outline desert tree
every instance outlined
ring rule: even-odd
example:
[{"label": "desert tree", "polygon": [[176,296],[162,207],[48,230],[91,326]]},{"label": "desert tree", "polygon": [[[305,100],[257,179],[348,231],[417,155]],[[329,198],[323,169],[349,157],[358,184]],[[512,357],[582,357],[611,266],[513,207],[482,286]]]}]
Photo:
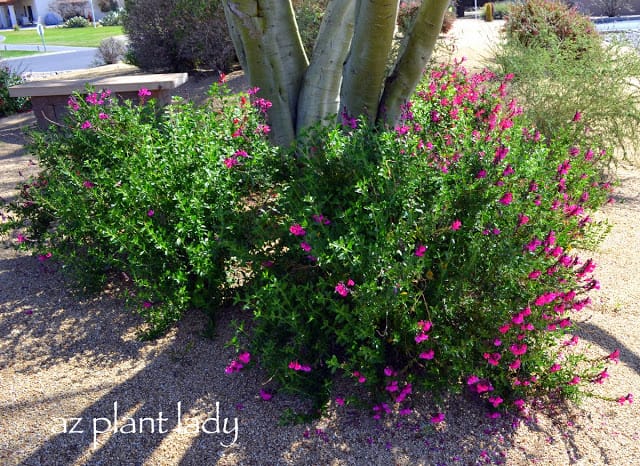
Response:
[{"label": "desert tree", "polygon": [[291,0],[223,0],[225,14],[240,63],[248,77],[250,85],[261,88],[261,96],[271,101],[273,105],[269,114],[274,140],[278,145],[289,145],[306,127],[342,115],[367,118],[371,123],[394,124],[400,116],[402,104],[406,102],[418,84],[424,67],[434,50],[450,0],[424,0],[418,10],[413,24],[405,35],[399,47],[394,47],[394,35],[400,0],[328,0],[312,57],[307,57],[301,41]]}]

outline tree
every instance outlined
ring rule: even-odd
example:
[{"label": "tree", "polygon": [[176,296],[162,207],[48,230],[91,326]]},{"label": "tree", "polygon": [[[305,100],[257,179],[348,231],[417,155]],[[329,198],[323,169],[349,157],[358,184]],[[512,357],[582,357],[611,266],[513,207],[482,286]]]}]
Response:
[{"label": "tree", "polygon": [[397,52],[393,52],[393,39],[400,0],[332,0],[328,2],[312,58],[307,57],[301,42],[291,0],[223,0],[225,14],[238,57],[251,85],[261,88],[261,95],[273,103],[269,116],[275,144],[287,146],[307,127],[338,115],[353,117],[365,117],[372,123],[395,124],[401,113],[401,105],[406,102],[419,82],[423,68],[432,54],[450,0],[426,0],[422,2],[413,25],[405,36]]}]

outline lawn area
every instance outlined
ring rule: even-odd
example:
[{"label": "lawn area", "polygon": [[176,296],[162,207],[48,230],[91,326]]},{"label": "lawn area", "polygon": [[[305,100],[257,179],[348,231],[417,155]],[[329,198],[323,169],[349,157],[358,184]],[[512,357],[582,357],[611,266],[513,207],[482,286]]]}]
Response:
[{"label": "lawn area", "polygon": [[[121,26],[108,26],[107,27],[63,28],[58,27],[45,29],[45,40],[47,45],[81,46],[90,47],[98,47],[101,41],[106,38],[125,34]],[[3,31],[2,34],[6,38],[3,44],[41,44],[41,40],[35,28],[27,28],[17,31]]]},{"label": "lawn area", "polygon": [[40,52],[29,51],[13,50],[3,50],[1,51],[0,52],[0,59],[9,58],[28,56],[40,53]]}]

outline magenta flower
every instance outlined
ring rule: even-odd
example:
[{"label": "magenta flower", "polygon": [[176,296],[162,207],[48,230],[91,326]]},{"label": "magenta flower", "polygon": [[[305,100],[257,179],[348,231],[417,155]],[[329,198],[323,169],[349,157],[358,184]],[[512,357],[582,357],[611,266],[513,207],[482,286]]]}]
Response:
[{"label": "magenta flower", "polygon": [[338,406],[342,406],[346,403],[345,402],[344,398],[337,397],[335,400],[335,401]]},{"label": "magenta flower", "polygon": [[244,352],[239,354],[237,359],[242,363],[245,364],[249,364],[251,357],[250,353],[248,352]]},{"label": "magenta flower", "polygon": [[225,158],[223,162],[224,164],[227,168],[231,168],[240,164],[240,163],[236,157],[227,157],[229,158]]},{"label": "magenta flower", "polygon": [[268,392],[263,389],[260,389],[259,394],[262,400],[267,401],[269,401],[273,396],[272,394]]},{"label": "magenta flower", "polygon": [[423,257],[427,249],[427,246],[419,244],[414,253],[416,257]]},{"label": "magenta flower", "polygon": [[86,180],[83,182],[83,186],[88,189],[95,187],[95,184],[93,182]]},{"label": "magenta flower", "polygon": [[499,332],[502,334],[504,334],[508,332],[510,328],[510,324],[506,324],[498,328]]},{"label": "magenta flower", "polygon": [[390,377],[391,377],[397,374],[395,372],[392,367],[386,367],[385,366],[384,371],[385,376]]},{"label": "magenta flower", "polygon": [[519,359],[515,359],[513,362],[508,365],[509,369],[514,370],[516,370],[520,368],[521,364],[521,360]]},{"label": "magenta flower", "polygon": [[549,369],[550,372],[556,372],[561,370],[561,365],[557,363],[554,363]]},{"label": "magenta flower", "polygon": [[306,365],[302,365],[296,360],[289,362],[288,368],[295,370],[293,371],[311,372],[311,367]]},{"label": "magenta flower", "polygon": [[149,301],[144,301],[142,305],[144,307],[142,308],[148,309],[152,307],[154,305]]},{"label": "magenta flower", "polygon": [[92,126],[91,122],[87,120],[83,122],[81,126],[81,129],[90,129]]},{"label": "magenta flower", "polygon": [[509,347],[510,351],[516,356],[524,355],[527,351],[527,344],[522,343],[524,344],[514,344]]},{"label": "magenta flower", "polygon": [[23,234],[19,233],[16,238],[17,243],[20,244],[26,241],[26,237]]},{"label": "magenta flower", "polygon": [[422,332],[421,332],[414,337],[415,342],[418,344],[429,339],[429,337],[426,333]]},{"label": "magenta flower", "polygon": [[504,205],[508,205],[512,202],[513,198],[513,196],[511,192],[508,192],[504,194],[499,201],[501,203]]},{"label": "magenta flower", "polygon": [[306,234],[306,230],[300,225],[299,224],[295,224],[291,226],[290,225],[289,231],[295,236],[303,236]]},{"label": "magenta flower", "polygon": [[349,294],[350,290],[347,288],[343,282],[339,282],[335,287],[335,292],[339,294],[340,296],[345,297]]},{"label": "magenta flower", "polygon": [[348,287],[352,287],[356,284],[355,283],[352,279],[348,279],[347,284]]},{"label": "magenta flower", "polygon": [[440,423],[444,421],[445,417],[444,413],[437,413],[437,414],[431,417],[430,422],[434,424],[436,424]]},{"label": "magenta flower", "polygon": [[138,92],[138,96],[139,98],[143,98],[149,96],[151,96],[151,91],[145,88],[141,88]]},{"label": "magenta flower", "polygon": [[152,217],[156,214],[155,213],[153,209],[149,209],[151,210],[148,210],[147,215],[148,217]]},{"label": "magenta flower", "polygon": [[617,349],[611,353],[606,358],[617,364],[619,361],[619,356],[620,352],[619,349]]},{"label": "magenta flower", "polygon": [[518,227],[522,226],[528,223],[530,219],[527,215],[521,213],[519,214],[518,215]]},{"label": "magenta flower", "polygon": [[579,376],[574,376],[568,383],[568,385],[576,385],[580,383],[581,379]]},{"label": "magenta flower", "polygon": [[460,229],[462,225],[462,222],[458,219],[457,219],[453,221],[450,228],[455,231]]},{"label": "magenta flower", "polygon": [[491,396],[488,400],[489,400],[490,404],[492,404],[494,408],[497,408],[504,400],[499,396],[494,396],[496,397]]},{"label": "magenta flower", "polygon": [[492,386],[489,382],[485,381],[479,381],[476,385],[476,390],[478,394],[484,393],[486,392],[493,391],[493,387]]},{"label": "magenta flower", "polygon": [[99,119],[104,120],[109,118],[109,115],[103,112],[100,112],[99,115]]},{"label": "magenta flower", "polygon": [[422,321],[418,321],[417,325],[419,329],[424,330],[422,331],[427,332],[431,329],[432,325],[432,322],[430,321],[426,321],[420,320]]},{"label": "magenta flower", "polygon": [[428,350],[430,351],[420,353],[419,356],[420,359],[431,360],[433,360],[435,354],[433,349]]},{"label": "magenta flower", "polygon": [[476,178],[481,179],[486,178],[487,174],[487,171],[483,169],[477,173]]},{"label": "magenta flower", "polygon": [[581,112],[577,111],[576,111],[572,119],[572,122],[579,122],[581,120],[582,116]]},{"label": "magenta flower", "polygon": [[243,364],[234,359],[225,369],[225,373],[229,374],[231,373],[240,372],[240,370],[244,367]]},{"label": "magenta flower", "polygon": [[309,244],[305,242],[301,242],[300,245],[302,249],[306,252],[310,252],[312,249],[312,248]]},{"label": "magenta flower", "polygon": [[530,272],[528,276],[529,279],[534,280],[540,277],[542,272],[539,270],[535,270],[531,272]]},{"label": "magenta flower", "polygon": [[312,217],[313,221],[320,224],[327,225],[331,224],[331,222],[328,218],[321,214],[313,214]]},{"label": "magenta flower", "polygon": [[470,375],[467,379],[467,385],[473,385],[479,382],[480,379],[475,375]]}]

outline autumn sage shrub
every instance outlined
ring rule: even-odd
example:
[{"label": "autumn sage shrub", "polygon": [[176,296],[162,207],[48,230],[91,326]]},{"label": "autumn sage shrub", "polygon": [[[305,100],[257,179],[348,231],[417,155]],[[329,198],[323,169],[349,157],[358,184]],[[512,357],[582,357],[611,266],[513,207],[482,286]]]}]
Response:
[{"label": "autumn sage shrub", "polygon": [[581,387],[606,379],[605,358],[590,362],[582,355],[571,317],[589,304],[589,291],[599,286],[591,259],[577,255],[576,248],[602,229],[589,215],[606,201],[610,191],[596,167],[602,151],[581,144],[581,131],[573,131],[580,114],[566,124],[562,137],[549,141],[527,123],[517,102],[505,99],[508,82],[498,82],[490,72],[468,76],[461,67],[441,68],[428,75],[412,101],[405,104],[401,124],[383,132],[345,114],[339,127],[320,127],[308,133],[282,171],[290,178],[276,188],[277,196],[264,210],[252,239],[256,241],[246,261],[254,265],[254,279],[241,300],[254,315],[249,339],[236,339],[244,354],[252,354],[267,371],[274,389],[310,393],[322,402],[337,372],[365,386],[403,410],[410,406],[410,394],[417,390],[470,392],[497,408],[523,406],[528,399],[545,394],[575,396]]},{"label": "autumn sage shrub", "polygon": [[260,118],[261,110],[250,103],[248,95],[230,96],[223,93],[216,98],[228,102],[221,107],[196,107],[178,102],[159,111],[149,99],[150,91],[140,89],[140,103],[120,102],[108,91],[94,90],[69,98],[69,114],[65,124],[33,133],[30,149],[37,156],[42,169],[38,178],[25,185],[15,209],[28,228],[22,236],[23,243],[40,245],[40,257],[60,264],[80,280],[83,287],[95,290],[113,278],[126,291],[133,305],[139,308],[149,323],[151,333],[157,333],[179,318],[185,309],[196,307],[213,312],[217,310],[240,273],[228,277],[227,270],[236,246],[242,247],[259,202],[253,199],[261,195],[272,171],[264,168],[266,161],[277,154],[267,140],[268,127]]}]

